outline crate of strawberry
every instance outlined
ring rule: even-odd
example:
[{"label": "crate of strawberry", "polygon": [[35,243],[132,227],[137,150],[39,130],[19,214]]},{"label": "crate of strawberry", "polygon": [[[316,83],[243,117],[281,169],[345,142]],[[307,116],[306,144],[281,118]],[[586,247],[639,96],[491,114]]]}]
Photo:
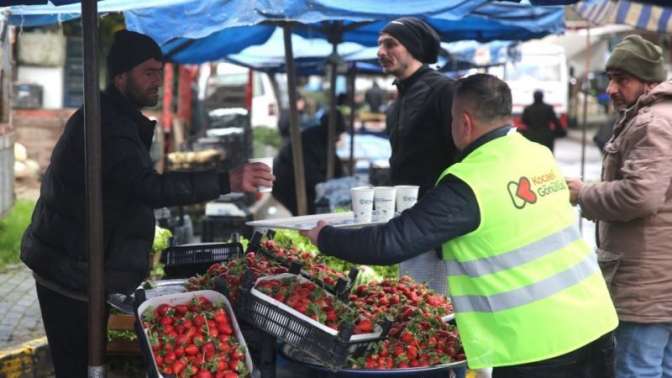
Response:
[{"label": "crate of strawberry", "polygon": [[[215,291],[205,290],[154,297],[138,304],[135,314],[137,319],[136,329],[149,365],[148,373],[150,377],[205,378],[219,378],[252,377],[259,376],[254,370],[253,364],[244,339],[227,298]],[[143,294],[136,292],[136,298],[142,298]]]},{"label": "crate of strawberry", "polygon": [[355,307],[362,317],[370,319],[374,321],[382,317],[391,317],[395,323],[406,321],[416,314],[420,314],[426,318],[440,317],[446,322],[454,317],[452,304],[449,299],[433,291],[423,284],[418,283],[408,276],[403,276],[398,279],[387,279],[380,282],[373,282],[356,286],[349,295],[349,301]]},{"label": "crate of strawberry", "polygon": [[298,347],[312,357],[333,368],[342,367],[346,362],[347,356],[355,349],[365,347],[370,343],[385,336],[388,327],[376,325],[368,319],[360,318],[356,311],[338,298],[313,282],[300,275],[288,273],[260,278],[247,290],[248,285],[244,283],[239,303],[240,314],[254,326],[282,340],[286,343]]},{"label": "crate of strawberry", "polygon": [[258,254],[254,252],[248,252],[243,256],[227,262],[217,263],[210,266],[204,274],[200,274],[189,278],[186,284],[187,290],[191,291],[209,289],[218,289],[215,283],[216,279],[221,278],[226,286],[226,297],[235,305],[238,297],[238,293],[243,275],[248,271],[252,272],[254,278],[270,275],[275,275],[288,272],[288,268],[278,262],[268,258],[262,254]]},{"label": "crate of strawberry", "polygon": [[295,263],[301,265],[301,274],[305,277],[312,280],[333,293],[338,293],[348,289],[349,284],[354,281],[357,271],[353,269],[348,276],[340,271],[334,269],[329,266],[322,260],[322,256],[305,251],[293,246],[286,248],[271,238],[260,242],[256,247],[260,253],[288,267]]},{"label": "crate of strawberry", "polygon": [[427,318],[421,315],[415,315],[406,322],[397,324],[391,328],[387,339],[370,344],[364,353],[358,357],[350,357],[348,366],[355,369],[400,369],[455,366],[466,363],[465,357],[456,327],[452,324],[444,321],[440,318],[434,317]]},{"label": "crate of strawberry", "polygon": [[393,327],[386,339],[377,341],[368,345],[364,351],[350,356],[346,365],[335,373],[331,373],[331,369],[318,361],[305,354],[298,348],[284,347],[281,352],[291,360],[301,363],[307,370],[315,376],[326,374],[339,378],[378,377],[411,378],[409,377],[438,378],[450,377],[452,369],[466,365],[465,357],[456,328],[453,324],[447,323],[439,318],[427,319],[418,314],[412,317],[398,327]]}]

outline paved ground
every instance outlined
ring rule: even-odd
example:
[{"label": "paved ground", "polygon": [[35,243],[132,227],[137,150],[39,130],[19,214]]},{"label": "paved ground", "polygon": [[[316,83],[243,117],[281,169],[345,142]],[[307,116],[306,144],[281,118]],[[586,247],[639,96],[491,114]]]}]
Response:
[{"label": "paved ground", "polygon": [[0,315],[0,347],[0,351],[33,339],[44,336],[44,331],[35,289],[35,283],[30,271],[23,265],[15,265],[0,273]]}]

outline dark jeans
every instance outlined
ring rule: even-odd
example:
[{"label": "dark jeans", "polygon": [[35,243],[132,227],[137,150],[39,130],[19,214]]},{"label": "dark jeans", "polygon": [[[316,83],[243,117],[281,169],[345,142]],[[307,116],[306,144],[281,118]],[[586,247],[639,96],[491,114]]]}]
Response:
[{"label": "dark jeans", "polygon": [[88,374],[88,303],[67,297],[36,283],[37,293],[44,325],[55,371],[56,378],[86,378]]},{"label": "dark jeans", "polygon": [[561,356],[537,362],[521,365],[501,367],[494,368],[492,378],[614,378],[614,346],[613,333],[610,332],[593,342],[579,349]]}]

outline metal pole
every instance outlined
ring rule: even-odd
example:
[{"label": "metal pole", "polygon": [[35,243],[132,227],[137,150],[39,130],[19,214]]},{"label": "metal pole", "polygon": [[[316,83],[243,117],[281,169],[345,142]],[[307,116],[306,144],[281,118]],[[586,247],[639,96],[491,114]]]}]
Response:
[{"label": "metal pole", "polygon": [[298,114],[296,104],[297,99],[296,86],[296,76],[294,64],[292,43],[291,36],[291,25],[287,23],[282,24],[283,29],[285,56],[287,74],[290,117],[290,136],[292,147],[294,174],[298,215],[305,215],[307,212],[307,206],[305,182],[303,152],[301,134],[299,128]]},{"label": "metal pole", "polygon": [[84,157],[85,161],[86,237],[86,247],[89,252],[88,325],[88,377],[92,378],[105,377],[104,356],[106,337],[104,278],[102,184],[101,173],[101,134],[99,80],[97,59],[98,29],[97,1],[85,0],[81,2],[82,14],[84,69],[84,109],[85,125],[84,130],[85,150]]},{"label": "metal pole", "polygon": [[327,139],[327,160],[326,180],[330,179],[334,177],[335,167],[335,137],[336,115],[336,83],[338,74],[337,72],[338,68],[337,53],[337,43],[333,42],[332,45],[332,55],[330,83],[330,93],[329,116]]},{"label": "metal pole", "polygon": [[350,139],[350,150],[349,169],[350,175],[354,175],[355,173],[354,148],[355,128],[354,128],[356,112],[356,104],[355,100],[356,90],[356,80],[357,68],[354,63],[348,75],[349,84],[348,86],[350,91],[349,95],[350,115],[349,123]]},{"label": "metal pole", "polygon": [[[581,162],[580,177],[583,182],[585,179],[585,163],[586,153],[587,131],[587,118],[588,94],[590,87],[589,78],[591,59],[591,55],[590,26],[586,30],[586,62],[583,82],[581,83],[584,90],[582,124],[582,134],[581,157]],[[583,218],[579,216],[579,229],[582,234],[583,231]]]}]

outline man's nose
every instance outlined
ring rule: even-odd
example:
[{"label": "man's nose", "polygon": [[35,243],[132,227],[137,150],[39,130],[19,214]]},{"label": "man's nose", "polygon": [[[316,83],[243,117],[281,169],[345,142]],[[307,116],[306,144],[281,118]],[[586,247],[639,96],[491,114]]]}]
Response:
[{"label": "man's nose", "polygon": [[618,90],[616,83],[615,84],[614,80],[610,80],[606,90],[607,94],[611,96],[614,94],[615,94],[619,91]]}]

